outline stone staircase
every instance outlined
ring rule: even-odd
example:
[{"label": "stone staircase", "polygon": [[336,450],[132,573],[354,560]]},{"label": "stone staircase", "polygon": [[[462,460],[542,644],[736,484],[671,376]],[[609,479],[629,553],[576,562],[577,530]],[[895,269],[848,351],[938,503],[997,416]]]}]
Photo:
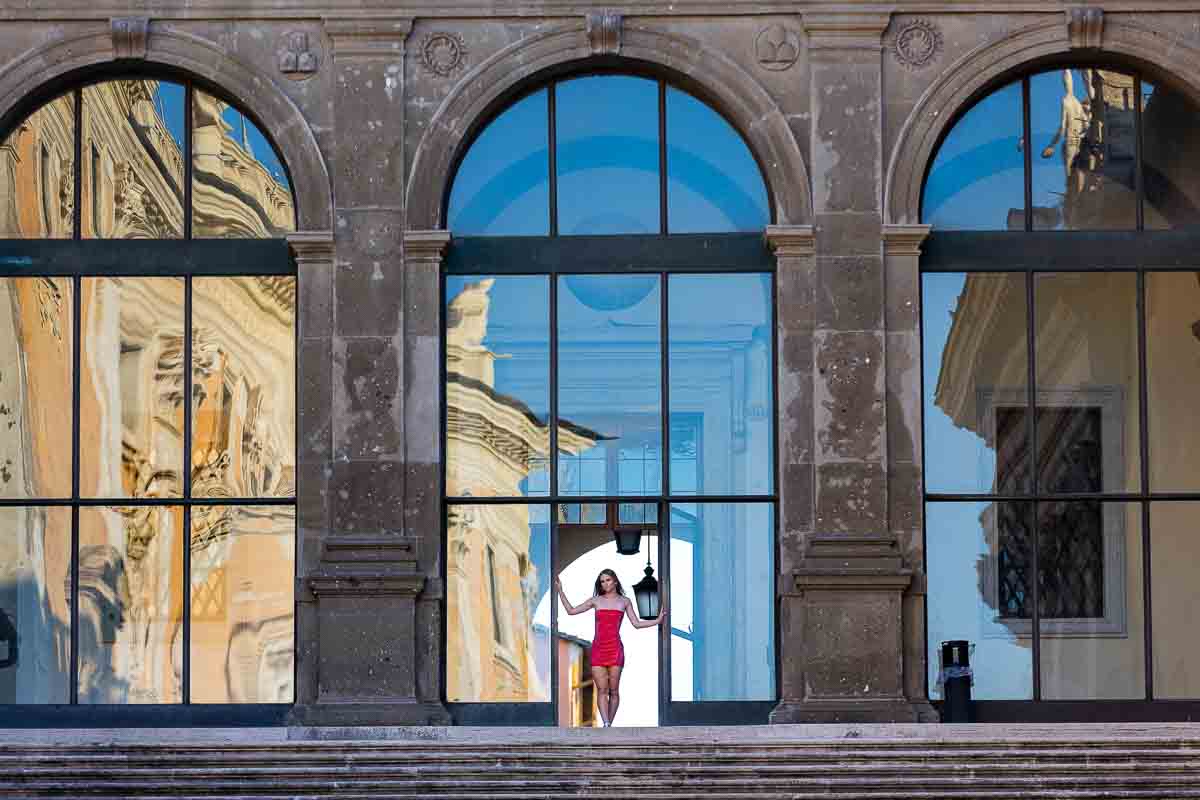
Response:
[{"label": "stone staircase", "polygon": [[0,730],[0,798],[336,798],[347,800],[374,798],[635,798],[858,799],[862,800],[1068,798],[1200,798],[1200,724],[1032,726],[842,725],[654,729],[564,730],[524,728],[342,728],[53,730]]}]

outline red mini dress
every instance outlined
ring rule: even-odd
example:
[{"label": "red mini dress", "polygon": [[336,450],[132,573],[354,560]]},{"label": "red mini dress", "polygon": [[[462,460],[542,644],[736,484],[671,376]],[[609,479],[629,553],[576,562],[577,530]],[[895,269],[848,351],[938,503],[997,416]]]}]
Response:
[{"label": "red mini dress", "polygon": [[624,652],[619,633],[625,611],[614,609],[596,609],[595,618],[595,631],[591,649],[591,666],[624,666]]}]

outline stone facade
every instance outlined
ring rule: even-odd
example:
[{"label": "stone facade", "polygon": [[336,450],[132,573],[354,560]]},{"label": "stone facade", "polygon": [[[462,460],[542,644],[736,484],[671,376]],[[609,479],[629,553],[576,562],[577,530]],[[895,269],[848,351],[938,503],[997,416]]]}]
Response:
[{"label": "stone facade", "polygon": [[38,86],[80,79],[117,59],[134,70],[185,70],[224,89],[260,118],[290,169],[298,226],[290,237],[298,266],[298,675],[296,723],[446,724],[444,673],[440,267],[453,231],[445,231],[444,201],[455,160],[491,111],[540,76],[590,63],[636,63],[705,97],[743,133],[760,161],[770,188],[774,223],[763,232],[777,259],[778,589],[781,661],[777,722],[915,721],[935,718],[925,695],[918,256],[927,227],[920,225],[920,185],[935,148],[957,110],[994,82],[1031,61],[1066,56],[1076,49],[1150,66],[1196,96],[1200,81],[1200,4],[1178,1],[1157,12],[1119,1],[1088,10],[1066,3],[897,3],[889,10],[857,1],[827,4],[692,0],[607,6],[535,1],[511,7],[477,0],[431,3],[165,0],[146,13],[142,2],[50,0],[32,4],[10,0],[0,6],[0,113],[10,125],[24,115]]}]

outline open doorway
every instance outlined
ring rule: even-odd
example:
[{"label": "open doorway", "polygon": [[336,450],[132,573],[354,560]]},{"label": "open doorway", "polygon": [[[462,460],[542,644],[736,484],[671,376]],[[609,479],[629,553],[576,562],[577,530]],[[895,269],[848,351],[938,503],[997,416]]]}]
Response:
[{"label": "open doorway", "polygon": [[[549,633],[553,629],[557,698],[556,723],[561,727],[597,727],[602,725],[601,704],[605,690],[604,683],[616,679],[612,699],[616,701],[616,713],[611,715],[613,727],[643,727],[659,725],[660,654],[662,638],[658,627],[637,629],[622,615],[618,629],[625,662],[618,675],[607,669],[598,676],[593,671],[593,645],[597,630],[597,613],[593,608],[571,616],[550,591],[541,601],[535,613],[535,626]],[[560,577],[567,599],[577,608],[593,596],[600,571],[610,568],[616,575],[622,590],[638,610],[634,587],[646,577],[645,570],[648,560],[657,574],[660,570],[656,503],[608,503],[559,504],[554,573]],[[616,532],[625,539],[624,554],[618,551]],[[552,625],[551,604],[558,604]]]}]

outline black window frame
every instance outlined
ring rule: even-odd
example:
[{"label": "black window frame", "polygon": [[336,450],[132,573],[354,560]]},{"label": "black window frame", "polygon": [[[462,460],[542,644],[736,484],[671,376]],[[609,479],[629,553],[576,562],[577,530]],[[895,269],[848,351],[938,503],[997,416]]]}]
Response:
[{"label": "black window frame", "polygon": [[[556,564],[559,528],[557,508],[563,504],[651,503],[657,507],[658,523],[641,527],[654,530],[658,545],[654,566],[660,579],[670,571],[670,507],[676,503],[769,503],[773,510],[772,548],[775,570],[779,562],[778,379],[778,325],[772,324],[771,343],[772,492],[764,495],[671,495],[669,457],[662,458],[662,488],[660,494],[640,496],[609,496],[559,495],[557,470],[558,370],[557,302],[559,277],[574,274],[651,274],[659,276],[661,345],[660,357],[662,453],[670,453],[669,350],[667,319],[670,274],[766,273],[771,279],[770,307],[773,324],[777,321],[776,261],[761,231],[749,232],[671,234],[668,229],[665,97],[668,86],[689,93],[725,119],[740,136],[757,165],[766,193],[769,226],[774,222],[774,196],[760,160],[745,135],[704,91],[694,83],[624,59],[598,58],[582,69],[553,70],[500,100],[466,135],[443,195],[442,218],[448,220],[449,201],[459,166],[481,132],[514,103],[542,89],[548,90],[549,236],[453,236],[442,263],[439,300],[445,313],[448,276],[502,275],[529,275],[549,278],[549,376],[550,487],[548,495],[504,498],[447,495],[447,382],[445,326],[440,332],[440,439],[443,455],[440,465],[442,512],[440,548],[445,552],[450,514],[456,506],[505,504],[547,507],[550,521],[550,564]],[[660,232],[656,234],[558,235],[554,82],[598,75],[637,76],[658,82]],[[671,628],[659,626],[659,725],[720,724],[765,724],[779,699],[780,673],[779,602],[772,592],[776,623],[773,631],[775,698],[765,701],[672,701],[670,678]],[[441,665],[442,697],[457,725],[558,725],[558,648],[550,646],[550,702],[449,702],[446,683],[450,619],[443,597]],[[551,602],[551,632],[558,630],[558,602]],[[440,558],[443,586],[447,585],[447,559]]]},{"label": "black window frame", "polygon": [[[128,68],[120,64],[77,71],[55,80],[23,99],[0,122],[1,139],[8,136],[24,119],[48,103],[70,93],[74,100],[74,202],[70,239],[0,239],[0,278],[60,277],[72,280],[73,373],[72,422],[72,489],[70,498],[0,498],[0,507],[66,507],[71,509],[71,641],[70,704],[0,704],[0,728],[87,727],[256,726],[285,724],[299,699],[298,658],[293,657],[293,700],[289,703],[193,703],[190,696],[191,642],[191,547],[185,546],[182,553],[181,702],[166,704],[79,704],[78,699],[79,650],[78,635],[79,508],[113,506],[182,506],[184,535],[190,537],[191,509],[198,506],[271,506],[298,509],[296,494],[286,497],[194,498],[185,466],[191,463],[193,413],[185,406],[183,440],[185,473],[181,496],[172,498],[85,498],[80,493],[80,368],[82,280],[86,277],[175,277],[184,280],[184,398],[192,392],[191,348],[193,278],[276,276],[297,278],[297,268],[286,237],[254,239],[192,238],[192,115],[194,91],[201,90],[230,104],[254,123],[276,152],[293,197],[293,228],[298,218],[294,188],[287,163],[267,130],[248,109],[215,86],[178,70],[167,68]],[[86,86],[121,80],[162,80],[184,85],[183,200],[184,229],[180,238],[135,240],[82,237],[83,126],[81,97]],[[299,595],[293,599],[293,645],[299,654]],[[298,314],[293,327],[293,349],[300,353]],[[298,424],[292,441],[295,454],[301,452]],[[295,563],[299,565],[299,530],[293,541]],[[298,416],[300,405],[298,380],[292,400]]]},{"label": "black window frame", "polygon": [[[985,503],[1018,502],[1028,505],[1034,539],[1032,572],[1038,575],[1038,505],[1082,500],[1140,506],[1144,681],[1144,698],[1127,700],[1045,700],[1042,696],[1041,626],[1039,580],[1033,580],[1031,654],[1032,699],[974,701],[974,717],[978,722],[1131,722],[1200,720],[1200,699],[1154,698],[1154,678],[1150,508],[1154,501],[1200,501],[1200,492],[1155,492],[1150,485],[1146,320],[1146,274],[1164,272],[1200,272],[1200,233],[1192,228],[1146,229],[1144,215],[1142,80],[1147,72],[1138,66],[1101,61],[1056,61],[1024,68],[1021,72],[991,83],[948,124],[923,176],[922,198],[939,147],[961,118],[981,100],[1017,81],[1022,87],[1024,142],[1030,143],[1030,78],[1049,69],[1107,69],[1134,77],[1136,157],[1135,171],[1136,225],[1128,230],[1034,230],[1032,200],[1032,146],[1024,147],[1024,230],[933,230],[923,244],[920,259],[920,295],[924,296],[924,276],[941,273],[1023,274],[1026,312],[1026,430],[1029,454],[1036,454],[1037,415],[1027,410],[1039,407],[1037,387],[1035,277],[1047,273],[1128,273],[1136,275],[1137,373],[1138,412],[1137,420],[1139,471],[1137,490],[1090,493],[1053,493],[1036,484],[1037,465],[1029,465],[1035,484],[1025,493],[973,492],[930,492],[922,481],[923,507],[931,503]],[[922,404],[932,390],[924,381],[925,357],[921,348]],[[925,652],[929,654],[929,608],[926,604]],[[1171,81],[1155,79],[1155,86],[1171,86]],[[922,439],[931,453],[922,419]],[[924,670],[928,697],[930,669]],[[924,337],[924,308],[919,325]],[[924,558],[928,568],[927,543]]]}]

